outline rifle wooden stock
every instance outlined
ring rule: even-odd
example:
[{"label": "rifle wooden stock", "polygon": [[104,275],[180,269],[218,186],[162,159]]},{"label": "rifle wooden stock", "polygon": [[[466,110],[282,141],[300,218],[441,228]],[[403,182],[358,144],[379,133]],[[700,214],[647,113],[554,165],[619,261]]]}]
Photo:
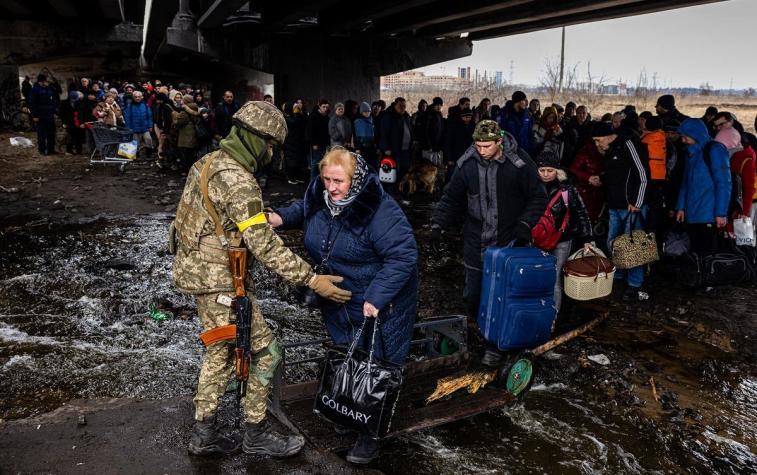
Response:
[{"label": "rifle wooden stock", "polygon": [[204,346],[207,347],[220,341],[234,341],[236,338],[236,324],[230,324],[211,329],[200,334],[200,338]]},{"label": "rifle wooden stock", "polygon": [[245,278],[247,266],[247,249],[243,247],[230,247],[228,250],[229,262],[236,296],[239,297],[245,296]]},{"label": "rifle wooden stock", "polygon": [[237,380],[242,381],[248,380],[249,375],[249,360],[244,357],[244,351],[239,348],[235,348],[235,371]]}]

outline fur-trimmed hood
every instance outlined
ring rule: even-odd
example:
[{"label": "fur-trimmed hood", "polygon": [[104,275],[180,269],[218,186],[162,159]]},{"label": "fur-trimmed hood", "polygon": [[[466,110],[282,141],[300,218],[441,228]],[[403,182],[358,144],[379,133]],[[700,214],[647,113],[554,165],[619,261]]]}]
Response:
[{"label": "fur-trimmed hood", "polygon": [[[345,225],[358,234],[369,224],[385,197],[385,193],[375,172],[370,171],[366,179],[365,185],[353,202],[346,207],[339,215],[344,221]],[[324,187],[322,181],[317,178],[312,181],[307,190],[304,199],[304,212],[306,219],[312,216],[326,206],[323,195]]]}]

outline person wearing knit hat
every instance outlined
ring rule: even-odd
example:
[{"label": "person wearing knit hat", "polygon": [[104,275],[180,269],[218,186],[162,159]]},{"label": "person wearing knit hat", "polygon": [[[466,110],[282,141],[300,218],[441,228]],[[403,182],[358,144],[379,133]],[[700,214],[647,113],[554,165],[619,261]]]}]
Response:
[{"label": "person wearing knit hat", "polygon": [[659,97],[656,103],[655,107],[658,113],[671,111],[675,109],[675,99],[673,95],[667,94]]},{"label": "person wearing knit hat", "polygon": [[370,104],[366,102],[361,102],[359,109],[359,115],[355,120],[353,125],[354,129],[354,144],[356,150],[366,161],[370,165],[376,170],[378,170],[378,163],[376,149],[374,120],[371,113],[372,109]]},{"label": "person wearing knit hat", "polygon": [[[648,197],[649,173],[648,154],[646,148],[639,140],[638,135],[626,132],[624,128],[614,129],[611,124],[602,122],[594,125],[591,134],[597,149],[604,157],[604,174],[601,179],[607,191],[607,202],[609,218],[609,227],[607,241],[607,247],[611,250],[615,237],[643,227],[642,221],[646,218]],[[650,297],[643,289],[645,270],[644,266],[616,270],[615,279],[628,282],[628,286],[622,296],[624,301],[646,300]],[[643,218],[631,218],[631,215],[641,216]]]},{"label": "person wearing knit hat", "polygon": [[[442,197],[435,207],[432,218],[431,237],[432,244],[440,243],[443,229],[463,229],[465,281],[463,296],[469,318],[476,319],[480,299],[482,276],[482,249],[492,246],[505,246],[514,241],[516,246],[530,245],[532,239],[531,232],[546,208],[547,197],[533,161],[510,133],[503,132],[494,120],[483,120],[476,125],[472,138],[474,142],[454,164],[454,171],[449,182],[444,188]],[[482,361],[485,365],[497,367],[503,356],[496,347],[488,347]]]},{"label": "person wearing knit hat", "polygon": [[553,243],[554,236],[546,226],[537,225],[532,232],[535,246],[543,245],[542,249],[556,257],[557,278],[554,288],[554,299],[556,308],[559,312],[561,305],[563,289],[562,269],[570,253],[574,239],[578,240],[587,252],[592,246],[592,227],[587,210],[576,188],[570,181],[566,172],[560,168],[560,156],[550,150],[543,150],[535,159],[540,179],[546,189],[549,202],[544,213],[551,215],[554,225],[551,231],[561,233],[558,242],[547,247],[545,241]]},{"label": "person wearing knit hat", "polygon": [[662,121],[663,127],[669,124],[673,120],[677,121],[681,123],[689,117],[683,114],[676,109],[675,99],[673,95],[666,94],[659,97],[655,106],[655,111]]},{"label": "person wearing knit hat", "polygon": [[533,136],[532,132],[534,120],[528,109],[528,102],[526,94],[521,91],[515,91],[512,95],[512,100],[507,103],[498,120],[500,127],[505,131],[515,137],[517,144],[529,154],[533,154],[534,151]]}]

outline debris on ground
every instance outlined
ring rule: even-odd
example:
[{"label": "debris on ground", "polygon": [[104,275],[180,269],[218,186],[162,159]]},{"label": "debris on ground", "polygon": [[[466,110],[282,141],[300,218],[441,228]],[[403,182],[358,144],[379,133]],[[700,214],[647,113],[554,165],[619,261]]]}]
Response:
[{"label": "debris on ground", "polygon": [[607,356],[603,354],[598,354],[594,355],[589,355],[587,358],[591,361],[600,365],[605,366],[610,365],[611,362]]},{"label": "debris on ground", "polygon": [[33,147],[34,143],[30,139],[23,137],[10,137],[10,145],[12,146],[29,147]]}]

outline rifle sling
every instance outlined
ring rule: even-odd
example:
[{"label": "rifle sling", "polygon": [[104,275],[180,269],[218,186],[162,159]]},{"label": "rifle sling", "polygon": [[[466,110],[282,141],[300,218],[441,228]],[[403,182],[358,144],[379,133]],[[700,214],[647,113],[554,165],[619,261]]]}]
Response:
[{"label": "rifle sling", "polygon": [[228,245],[221,220],[209,197],[209,193],[208,189],[209,183],[209,170],[212,163],[216,156],[216,154],[210,154],[203,166],[200,175],[200,188],[204,206],[214,223],[216,235],[224,247]]}]

